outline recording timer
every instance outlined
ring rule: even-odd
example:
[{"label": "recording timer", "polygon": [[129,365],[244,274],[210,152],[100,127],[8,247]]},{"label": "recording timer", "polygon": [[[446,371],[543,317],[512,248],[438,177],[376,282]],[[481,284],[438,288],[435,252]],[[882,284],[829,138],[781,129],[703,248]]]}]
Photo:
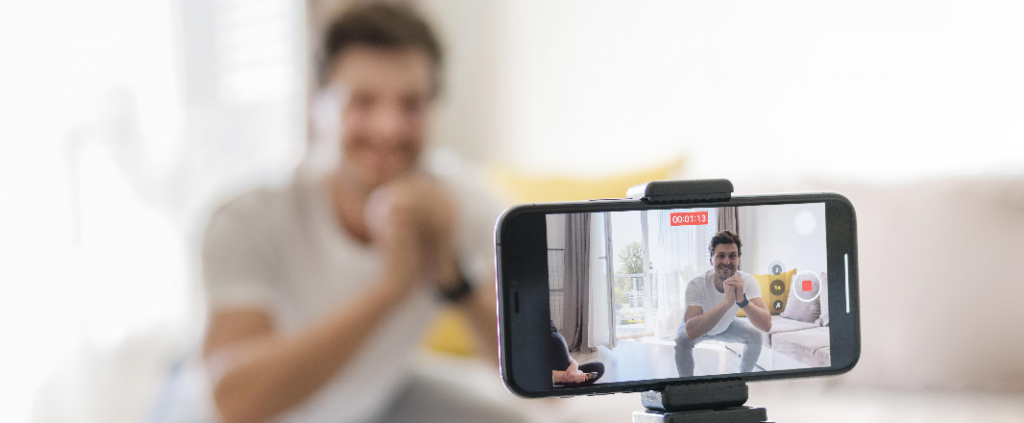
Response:
[{"label": "recording timer", "polygon": [[703,211],[701,212],[679,212],[670,214],[670,222],[671,226],[703,225],[708,223],[708,211]]}]

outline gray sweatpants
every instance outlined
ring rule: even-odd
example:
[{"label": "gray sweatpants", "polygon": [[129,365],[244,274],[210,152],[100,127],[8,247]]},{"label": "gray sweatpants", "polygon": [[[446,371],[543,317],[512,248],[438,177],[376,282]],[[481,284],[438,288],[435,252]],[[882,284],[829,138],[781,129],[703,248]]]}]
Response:
[{"label": "gray sweatpants", "polygon": [[762,349],[762,332],[746,322],[735,319],[724,332],[716,335],[705,335],[691,340],[685,330],[685,322],[682,323],[677,331],[675,351],[675,358],[678,372],[680,377],[694,376],[694,364],[693,349],[698,343],[708,340],[742,343],[745,347],[741,359],[739,372],[749,372],[753,370]]}]

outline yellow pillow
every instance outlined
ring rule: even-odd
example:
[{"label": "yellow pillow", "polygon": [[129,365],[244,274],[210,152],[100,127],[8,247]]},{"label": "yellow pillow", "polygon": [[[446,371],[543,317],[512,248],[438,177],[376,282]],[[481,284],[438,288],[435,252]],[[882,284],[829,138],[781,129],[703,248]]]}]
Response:
[{"label": "yellow pillow", "polygon": [[681,168],[685,161],[680,157],[659,165],[638,172],[597,178],[548,177],[524,174],[502,166],[491,166],[488,173],[493,184],[507,193],[511,200],[518,202],[540,202],[573,201],[608,198],[624,198],[628,187],[649,181],[670,179]]},{"label": "yellow pillow", "polygon": [[428,330],[425,336],[425,346],[430,350],[464,356],[473,355],[478,349],[478,340],[473,330],[472,324],[466,316],[457,307],[447,306],[441,311]]},{"label": "yellow pillow", "polygon": [[[778,275],[769,274],[763,275],[750,275],[757,281],[762,293],[762,297],[769,309],[770,315],[778,315],[784,311],[789,295],[791,281],[796,272],[796,268]],[[745,311],[742,308],[737,314],[738,317],[746,317]],[[776,290],[772,290],[772,284],[776,284]]]},{"label": "yellow pillow", "polygon": [[[561,177],[542,177],[522,174],[501,166],[491,166],[487,173],[491,184],[504,191],[512,201],[524,203],[528,202],[569,201],[605,198],[621,198],[626,196],[626,190],[633,185],[650,181],[670,179],[684,165],[684,159],[680,157],[663,164],[638,172],[593,179]],[[476,343],[471,324],[462,313],[454,307],[449,306],[442,311],[425,336],[425,344],[430,350],[460,355],[472,355],[476,349]]]}]

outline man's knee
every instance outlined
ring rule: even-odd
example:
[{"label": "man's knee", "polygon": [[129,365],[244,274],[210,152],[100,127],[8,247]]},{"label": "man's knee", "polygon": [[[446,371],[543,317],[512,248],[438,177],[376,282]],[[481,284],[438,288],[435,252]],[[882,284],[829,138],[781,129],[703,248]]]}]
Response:
[{"label": "man's knee", "polygon": [[696,341],[692,339],[687,335],[685,331],[681,331],[677,334],[676,343],[676,350],[692,350],[696,344]]},{"label": "man's knee", "polygon": [[750,345],[751,344],[759,344],[763,342],[763,336],[761,331],[748,324],[738,324],[736,336],[740,339],[742,343]]}]

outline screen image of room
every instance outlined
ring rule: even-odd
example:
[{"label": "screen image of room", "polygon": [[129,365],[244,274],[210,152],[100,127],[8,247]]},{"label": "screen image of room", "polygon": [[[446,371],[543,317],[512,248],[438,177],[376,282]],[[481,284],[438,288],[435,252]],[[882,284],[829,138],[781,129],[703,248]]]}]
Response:
[{"label": "screen image of room", "polygon": [[[564,214],[546,215],[552,345],[548,351],[560,350],[563,338],[573,368],[601,368],[601,378],[584,383],[606,383],[820,367],[830,366],[825,208],[823,203],[781,205]],[[683,325],[688,298],[721,302],[722,291],[712,293],[715,275],[714,254],[709,249],[713,238],[723,230],[738,236],[741,245],[735,274],[745,281],[744,290],[750,300],[759,295],[770,316],[771,327],[766,331],[754,327],[745,312],[751,306],[731,308],[708,334],[690,340]],[[559,382],[566,369],[553,369],[555,387],[577,385]],[[553,359],[552,366],[561,367],[565,362]]]}]

